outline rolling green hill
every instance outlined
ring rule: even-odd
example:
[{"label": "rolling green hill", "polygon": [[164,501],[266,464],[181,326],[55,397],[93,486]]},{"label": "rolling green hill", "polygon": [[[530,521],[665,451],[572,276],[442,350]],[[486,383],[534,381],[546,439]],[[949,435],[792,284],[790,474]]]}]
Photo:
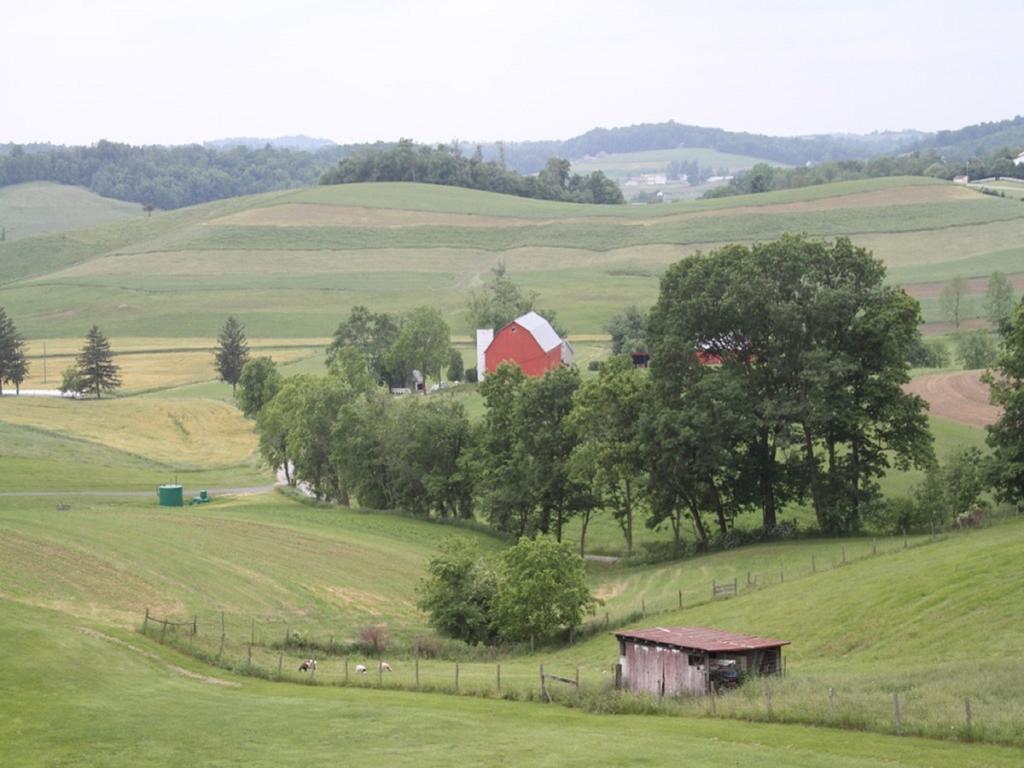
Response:
[{"label": "rolling green hill", "polygon": [[30,182],[0,188],[0,227],[4,228],[7,242],[49,233],[81,229],[105,223],[138,218],[145,215],[140,205],[100,196],[83,188],[48,182]]},{"label": "rolling green hill", "polygon": [[1024,208],[1019,201],[997,198],[926,178],[886,178],[813,187],[753,196],[655,206],[597,206],[547,202],[454,188],[409,184],[359,184],[322,187],[233,199],[60,235],[51,235],[0,244],[0,302],[29,337],[76,337],[95,321],[110,335],[212,336],[228,313],[239,315],[251,335],[266,337],[325,337],[355,303],[397,312],[425,302],[442,307],[456,333],[468,333],[464,313],[467,296],[501,259],[526,288],[537,290],[573,333],[600,333],[609,316],[629,303],[650,304],[656,298],[660,271],[686,254],[730,242],[770,239],[788,231],[825,237],[848,235],[915,279],[926,278],[932,263],[974,275],[998,266],[1012,272],[1024,227]]},{"label": "rolling green hill", "polygon": [[[272,676],[279,660],[274,644],[290,628],[325,642],[330,634],[343,644],[366,624],[387,623],[392,635],[390,686],[414,686],[411,639],[429,632],[415,605],[415,585],[427,556],[445,535],[473,537],[489,548],[501,543],[480,533],[397,516],[315,508],[274,497],[222,501],[194,510],[163,510],[139,503],[73,499],[71,510],[55,510],[44,501],[0,499],[0,631],[22,660],[36,658],[34,648],[52,648],[82,661],[74,674],[94,680],[93,692],[72,697],[85,703],[100,690],[113,718],[127,717],[116,691],[142,684],[147,675],[100,674],[106,659],[133,658],[157,674],[208,690],[194,675],[241,683],[242,691],[263,696],[265,684],[197,664],[132,634],[146,606],[157,616],[200,619],[196,647],[215,656],[223,611],[227,635],[223,662],[243,666],[250,639],[255,639],[252,661]],[[838,541],[813,541],[757,547],[649,568],[595,566],[590,581],[615,616],[645,598],[652,613],[634,626],[706,625],[791,639],[786,678],[773,682],[774,721],[824,724],[828,687],[837,691],[836,723],[857,730],[892,732],[891,696],[900,693],[905,732],[943,738],[963,736],[963,697],[973,701],[975,739],[1024,746],[1024,670],[1021,626],[1024,583],[1018,565],[1024,522],[1014,519],[979,531],[936,539],[880,541],[872,555],[866,542],[845,541],[848,563],[840,564]],[[565,674],[577,666],[589,695],[606,689],[617,651],[614,640],[603,630],[584,642],[501,658],[504,689],[519,698],[535,691],[538,662]],[[335,693],[285,684],[274,695],[305,702],[362,701],[382,718],[426,706],[488,717],[496,704],[357,691]],[[755,685],[718,698],[717,715],[748,720],[766,720],[762,687]],[[461,663],[462,691],[494,696],[495,664],[470,657]],[[36,677],[34,686],[16,670],[26,665],[0,663],[11,703],[42,684],[62,691],[67,674]],[[750,570],[757,584],[733,599],[710,601],[710,581]],[[452,689],[452,660],[420,660],[421,682],[439,690]],[[344,657],[321,652],[320,683],[342,683]],[[533,712],[528,705],[508,705],[494,726],[500,729]],[[733,723],[734,732],[785,740],[789,728],[776,726],[765,731]],[[666,711],[705,718],[707,701],[681,701]],[[60,698],[33,697],[34,705],[52,716],[65,710]],[[990,753],[984,748],[958,753],[963,765],[984,764]],[[304,651],[285,651],[284,679],[300,681],[293,669]],[[664,718],[636,721],[636,728],[656,734]],[[685,610],[675,610],[676,588],[684,590]],[[855,734],[835,735],[828,744],[856,741]],[[371,688],[375,678],[350,681]],[[784,583],[774,576],[781,567],[787,572]],[[178,691],[164,703],[175,709]],[[366,656],[348,652],[353,664]]]}]

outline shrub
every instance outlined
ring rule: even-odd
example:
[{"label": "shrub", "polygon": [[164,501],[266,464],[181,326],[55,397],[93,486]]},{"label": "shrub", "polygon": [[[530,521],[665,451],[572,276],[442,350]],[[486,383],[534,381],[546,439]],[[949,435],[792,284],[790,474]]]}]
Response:
[{"label": "shrub", "polygon": [[905,531],[910,532],[927,530],[933,518],[933,512],[928,505],[920,503],[912,497],[900,496],[874,502],[868,506],[864,513],[865,519],[874,529],[882,533],[895,534]]},{"label": "shrub", "polygon": [[949,352],[944,342],[939,339],[932,339],[926,340],[918,338],[911,349],[908,358],[908,363],[914,367],[942,368],[949,365]]},{"label": "shrub", "polygon": [[590,371],[600,371],[602,364],[600,360],[590,360],[587,365],[587,369]]},{"label": "shrub", "polygon": [[454,382],[461,381],[464,379],[466,373],[463,360],[462,355],[458,350],[452,349],[450,357],[450,361],[447,370],[447,379]]},{"label": "shrub", "polygon": [[465,370],[465,381],[468,383],[476,383],[478,380],[478,372],[476,367],[472,367]]},{"label": "shrub", "polygon": [[381,624],[367,626],[360,629],[357,636],[356,645],[360,650],[372,655],[379,655],[385,652],[389,648],[390,642],[387,625]]}]

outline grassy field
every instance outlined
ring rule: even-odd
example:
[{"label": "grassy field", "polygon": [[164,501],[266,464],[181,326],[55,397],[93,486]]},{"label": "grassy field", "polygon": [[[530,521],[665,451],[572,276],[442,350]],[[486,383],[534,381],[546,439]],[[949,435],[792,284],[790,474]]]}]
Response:
[{"label": "grassy field", "polygon": [[983,276],[996,267],[1013,272],[1024,227],[1024,209],[1019,201],[986,196],[965,188],[923,178],[891,178],[826,185],[759,195],[648,206],[591,206],[524,199],[454,188],[409,184],[374,184],[321,187],[228,200],[79,231],[0,244],[0,302],[30,339],[79,338],[93,321],[113,336],[212,337],[229,313],[237,314],[254,338],[326,338],[355,303],[398,313],[422,303],[441,307],[457,335],[469,332],[464,310],[468,295],[500,260],[527,289],[536,290],[574,334],[600,333],[610,315],[630,303],[648,305],[656,299],[659,277],[666,266],[692,252],[730,242],[769,239],[789,230],[828,237],[844,233],[871,248],[894,269],[893,280],[906,283],[931,281],[960,273]]},{"label": "grassy field", "polygon": [[[254,626],[253,663],[274,674],[279,659],[273,645],[290,628],[325,642],[329,636],[344,644],[365,624],[387,622],[396,646],[387,654],[396,670],[385,683],[413,687],[415,668],[407,652],[412,638],[429,630],[412,604],[424,560],[445,535],[469,536],[492,548],[502,544],[481,534],[397,516],[310,507],[273,496],[221,501],[195,510],[165,510],[131,501],[74,500],[71,510],[57,511],[40,500],[0,499],[0,621],[15,647],[63,647],[61,660],[80,652],[82,664],[110,683],[73,697],[117,713],[122,663],[100,675],[107,654],[125,656],[152,668],[164,681],[180,678],[165,663],[298,701],[361,701],[386,721],[392,709],[417,711],[420,706],[484,717],[504,706],[510,722],[532,717],[533,705],[372,691],[276,686],[195,664],[131,634],[145,608],[175,618],[200,617],[196,647],[216,652],[221,611],[226,617],[225,662],[243,665]],[[963,736],[963,697],[972,698],[975,739],[1024,745],[1024,670],[1021,626],[1024,583],[1017,561],[1024,538],[1024,521],[1014,520],[983,530],[936,540],[879,541],[873,555],[867,541],[810,541],[743,549],[656,567],[594,566],[590,581],[614,617],[643,599],[654,613],[636,624],[715,626],[791,639],[786,678],[774,682],[774,721],[823,724],[828,686],[838,691],[836,723],[858,730],[892,732],[891,694],[900,692],[905,732],[948,739]],[[518,698],[535,694],[537,664],[567,676],[579,665],[584,689],[593,695],[607,687],[615,642],[601,632],[582,643],[501,658],[503,689]],[[762,688],[749,686],[717,700],[717,715],[750,720],[767,720]],[[468,658],[460,664],[460,692],[494,695],[495,663]],[[452,660],[421,660],[421,685],[439,690],[454,688]],[[23,701],[25,653],[14,652],[19,664],[0,664],[13,700]],[[711,602],[709,580],[739,575],[741,591],[737,598]],[[320,683],[344,681],[344,655],[321,654]],[[731,725],[736,737],[755,732],[785,741],[790,726]],[[665,707],[668,714],[706,718],[707,702],[685,700]],[[983,764],[1001,751],[975,746],[958,753],[961,765]],[[75,629],[83,623],[157,657],[126,653],[124,646]],[[184,677],[194,696],[233,689]],[[635,728],[654,733],[673,718],[636,719]],[[282,658],[285,679],[295,679],[299,650]],[[594,724],[603,718],[558,710],[556,715]],[[36,674],[33,689],[67,677]],[[375,676],[349,680],[358,687],[375,687]],[[837,732],[829,745],[861,737]],[[746,588],[745,570],[752,571],[758,587]],[[679,589],[687,608],[674,610]],[[716,727],[702,718],[692,728]],[[348,652],[351,665],[366,657]],[[674,734],[692,731],[688,720]],[[81,734],[68,731],[68,744]]]},{"label": "grassy field", "polygon": [[684,754],[688,763],[709,768],[755,764],[807,768],[903,768],[1007,768],[1020,764],[1020,750],[984,745],[967,745],[807,727],[735,723],[708,719],[591,715],[569,709],[462,697],[279,684],[216,673],[133,636],[107,629],[100,632],[58,614],[0,600],[0,641],[6,651],[0,665],[0,735],[6,766],[70,765],[139,766],[182,764],[279,768],[330,762],[370,766],[449,766],[454,764],[556,766],[621,765],[633,761],[655,766],[674,763]]},{"label": "grassy field", "polygon": [[48,182],[33,182],[0,187],[0,227],[4,228],[7,242],[49,233],[80,229],[110,222],[139,218],[145,215],[141,205],[99,196],[83,188]]}]

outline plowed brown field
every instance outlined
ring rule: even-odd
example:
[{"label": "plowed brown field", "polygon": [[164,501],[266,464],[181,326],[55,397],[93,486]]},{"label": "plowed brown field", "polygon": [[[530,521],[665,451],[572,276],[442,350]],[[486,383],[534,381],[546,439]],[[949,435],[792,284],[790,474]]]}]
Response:
[{"label": "plowed brown field", "polygon": [[989,404],[989,387],[980,380],[980,371],[963,371],[959,372],[931,374],[917,377],[904,387],[907,392],[919,395],[929,403],[931,415],[948,419],[972,426],[981,427],[994,423],[998,419],[1000,411],[997,407]]}]

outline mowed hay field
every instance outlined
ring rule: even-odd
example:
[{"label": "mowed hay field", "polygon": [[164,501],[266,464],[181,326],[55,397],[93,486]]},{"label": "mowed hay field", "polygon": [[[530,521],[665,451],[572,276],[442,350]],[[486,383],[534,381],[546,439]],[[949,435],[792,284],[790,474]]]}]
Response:
[{"label": "mowed hay field", "polygon": [[789,231],[824,237],[847,235],[871,249],[894,269],[892,279],[906,284],[929,283],[952,276],[983,277],[994,269],[1021,274],[1019,243],[1024,232],[1024,207],[1019,201],[998,198],[927,178],[885,178],[738,197],[650,206],[593,206],[541,201],[440,186],[383,183],[321,187],[233,199],[71,233],[0,244],[0,301],[29,338],[76,338],[94,322],[113,336],[211,337],[229,313],[237,315],[255,338],[327,337],[356,303],[396,313],[424,303],[441,307],[457,335],[470,332],[464,311],[469,293],[484,283],[494,265],[504,262],[524,288],[538,291],[573,334],[601,333],[609,316],[628,304],[650,305],[656,298],[661,271],[687,254],[727,243],[770,239]]},{"label": "mowed hay field", "polygon": [[237,409],[223,402],[207,400],[164,400],[144,398],[101,399],[80,399],[19,397],[3,399],[0,422],[46,429],[58,425],[61,433],[158,462],[187,464],[197,469],[231,465],[248,460],[256,450],[256,439],[251,422],[245,420]]},{"label": "mowed hay field", "polygon": [[[185,339],[114,337],[109,340],[123,381],[121,394],[167,389],[187,384],[217,380],[214,358],[216,338],[189,338]],[[84,344],[83,339],[63,339],[31,340],[25,347],[30,360],[30,373],[21,387],[25,389],[53,389],[59,387],[63,370],[75,364],[75,356]],[[249,344],[251,356],[268,356],[280,364],[293,363],[320,352],[330,339],[283,340],[250,339]]]}]

